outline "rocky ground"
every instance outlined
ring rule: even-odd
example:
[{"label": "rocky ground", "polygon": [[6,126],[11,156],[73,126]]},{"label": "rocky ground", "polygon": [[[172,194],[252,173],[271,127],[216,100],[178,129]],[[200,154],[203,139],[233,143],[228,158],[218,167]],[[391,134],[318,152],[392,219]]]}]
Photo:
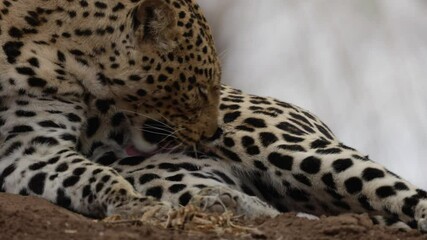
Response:
[{"label": "rocky ground", "polygon": [[405,232],[374,226],[366,215],[345,215],[334,217],[323,217],[319,220],[310,220],[297,217],[291,213],[282,215],[277,218],[255,223],[239,223],[235,229],[254,229],[249,226],[258,226],[256,231],[247,231],[243,234],[235,235],[231,233],[225,233],[219,229],[215,231],[204,231],[174,230],[130,222],[121,222],[111,223],[90,219],[56,206],[42,199],[34,197],[25,197],[0,193],[0,239],[43,239],[47,240],[52,239],[77,239],[81,240],[90,239],[118,239],[122,240],[129,239],[192,239],[196,240],[209,239],[234,239],[238,238],[247,239],[344,239],[348,240],[355,239],[427,239],[427,236],[422,235],[415,231]]}]

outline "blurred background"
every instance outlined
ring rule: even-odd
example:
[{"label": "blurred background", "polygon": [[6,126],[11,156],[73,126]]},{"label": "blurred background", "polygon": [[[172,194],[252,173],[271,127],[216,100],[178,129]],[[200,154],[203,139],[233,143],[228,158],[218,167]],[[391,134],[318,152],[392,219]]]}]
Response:
[{"label": "blurred background", "polygon": [[427,190],[427,1],[421,0],[404,1],[398,0],[325,0],[309,1],[287,0],[198,0],[212,26],[223,65],[223,81],[247,92],[264,96],[272,96],[305,108],[319,116],[335,133],[341,141],[369,155],[371,159],[378,162],[419,186]]}]

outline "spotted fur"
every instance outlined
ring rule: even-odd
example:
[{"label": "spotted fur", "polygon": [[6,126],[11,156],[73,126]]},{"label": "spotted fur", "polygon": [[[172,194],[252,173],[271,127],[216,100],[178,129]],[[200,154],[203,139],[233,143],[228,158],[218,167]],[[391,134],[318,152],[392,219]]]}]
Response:
[{"label": "spotted fur", "polygon": [[[197,6],[191,0],[83,1],[72,0],[44,1],[4,0],[0,6],[0,42],[3,50],[0,60],[0,131],[1,135],[0,182],[1,190],[13,193],[38,195],[58,204],[81,213],[97,217],[113,214],[138,215],[156,206],[156,217],[163,218],[171,208],[192,203],[212,211],[223,211],[229,209],[249,217],[273,216],[286,211],[301,211],[317,215],[350,212],[368,212],[375,221],[399,227],[411,227],[427,232],[427,193],[372,161],[367,156],[341,143],[326,125],[312,114],[296,106],[275,99],[249,95],[226,86],[219,90],[218,83],[220,72],[208,27]],[[195,151],[182,146],[197,142],[202,138]],[[130,145],[141,152],[133,157],[127,150]]]},{"label": "spotted fur", "polygon": [[[163,154],[150,157],[136,156],[122,159],[113,165],[138,191],[161,200],[171,202],[175,207],[193,201],[201,205],[209,199],[216,199],[215,203],[209,204],[214,208],[220,208],[224,193],[233,199],[225,198],[225,206],[247,216],[273,216],[277,214],[269,206],[281,212],[296,211],[319,215],[334,215],[344,213],[369,213],[374,222],[401,228],[417,228],[422,231],[426,232],[427,193],[408,182],[358,151],[341,143],[334,135],[330,129],[315,116],[302,108],[271,98],[267,98],[246,94],[224,85],[221,92],[219,127],[216,134],[209,139],[205,139],[198,147],[198,152],[187,150],[182,153],[171,148],[166,142],[175,142],[174,138],[164,133],[173,132],[165,124],[151,120],[144,125],[140,134],[149,141],[158,142],[159,147],[172,150],[168,155]],[[209,197],[204,196],[207,190]]]},{"label": "spotted fur", "polygon": [[[151,206],[163,205],[163,213],[169,210],[170,206],[140,194],[112,168],[107,166],[116,157],[114,152],[100,159],[98,164],[88,158],[96,149],[104,130],[99,127],[105,123],[118,127],[125,118],[130,128],[138,126],[148,118],[164,118],[177,130],[174,134],[187,144],[198,142],[201,137],[211,136],[217,127],[220,69],[209,27],[197,4],[191,0],[57,0],[53,1],[37,0],[5,0],[0,2],[0,124],[0,190],[12,193],[38,195],[58,204],[85,214],[98,217],[114,214],[141,214]],[[134,146],[147,147],[134,138]],[[110,138],[120,141],[120,131]],[[90,146],[82,146],[87,142],[91,142]]]}]

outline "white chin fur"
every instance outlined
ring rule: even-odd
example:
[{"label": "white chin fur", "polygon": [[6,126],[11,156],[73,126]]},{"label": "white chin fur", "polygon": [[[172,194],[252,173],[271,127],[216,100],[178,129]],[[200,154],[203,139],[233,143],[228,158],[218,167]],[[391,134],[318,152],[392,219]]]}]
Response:
[{"label": "white chin fur", "polygon": [[150,142],[145,141],[139,131],[132,131],[131,136],[132,134],[132,142],[135,149],[143,153],[148,153],[157,150],[158,146],[154,144],[148,143]]}]

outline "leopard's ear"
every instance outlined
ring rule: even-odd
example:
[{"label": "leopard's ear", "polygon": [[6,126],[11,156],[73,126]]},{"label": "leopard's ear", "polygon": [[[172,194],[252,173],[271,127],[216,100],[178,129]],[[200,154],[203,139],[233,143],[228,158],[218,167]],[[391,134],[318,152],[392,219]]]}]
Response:
[{"label": "leopard's ear", "polygon": [[164,52],[171,52],[177,45],[179,31],[177,27],[176,12],[165,0],[144,0],[134,9],[133,16],[133,28],[141,46],[148,46],[150,47],[154,46],[158,50]]}]

